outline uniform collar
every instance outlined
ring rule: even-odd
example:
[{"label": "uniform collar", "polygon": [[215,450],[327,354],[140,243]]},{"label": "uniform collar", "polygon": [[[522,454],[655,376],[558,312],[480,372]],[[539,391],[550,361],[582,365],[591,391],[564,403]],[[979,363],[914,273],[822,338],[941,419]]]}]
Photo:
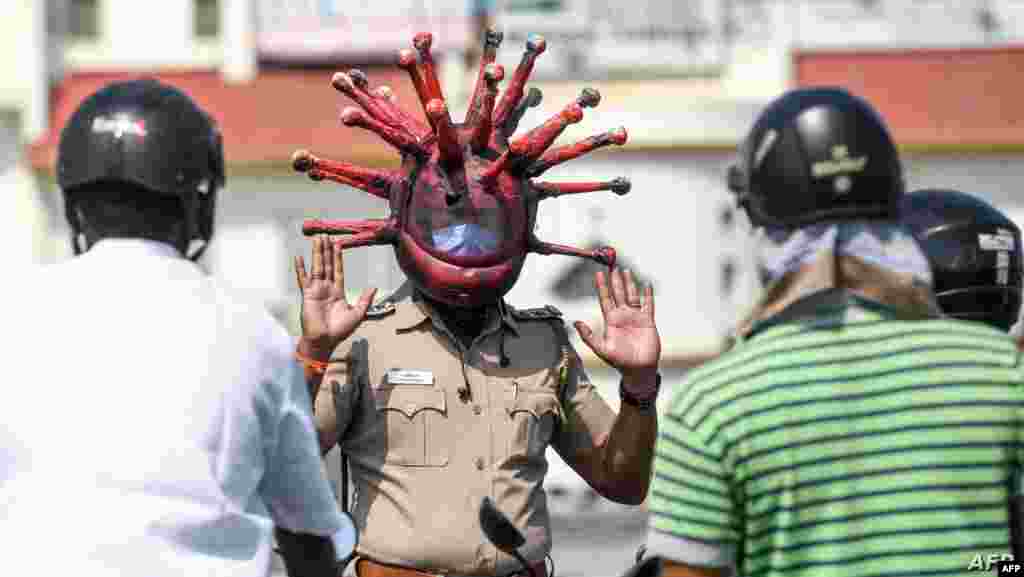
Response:
[{"label": "uniform collar", "polygon": [[[412,329],[429,320],[440,326],[444,327],[444,320],[429,303],[425,301],[421,293],[414,290],[407,301],[396,307],[396,330],[402,331]],[[499,328],[499,324],[509,329],[517,336],[519,335],[519,325],[512,313],[511,307],[501,299],[496,305],[487,307],[489,318],[481,334],[487,334],[495,331]]]},{"label": "uniform collar", "polygon": [[172,244],[147,239],[133,238],[103,238],[90,247],[87,253],[92,254],[103,254],[136,255],[144,257],[175,258],[180,259],[185,258]]}]

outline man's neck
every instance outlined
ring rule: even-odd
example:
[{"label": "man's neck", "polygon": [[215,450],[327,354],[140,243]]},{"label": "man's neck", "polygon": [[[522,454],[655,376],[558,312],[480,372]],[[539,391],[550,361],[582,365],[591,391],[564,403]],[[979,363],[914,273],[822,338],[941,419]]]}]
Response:
[{"label": "man's neck", "polygon": [[479,307],[469,308],[455,307],[426,298],[424,299],[441,318],[447,328],[460,340],[464,347],[468,348],[477,337],[482,333],[489,318],[490,310],[493,305],[486,305]]}]

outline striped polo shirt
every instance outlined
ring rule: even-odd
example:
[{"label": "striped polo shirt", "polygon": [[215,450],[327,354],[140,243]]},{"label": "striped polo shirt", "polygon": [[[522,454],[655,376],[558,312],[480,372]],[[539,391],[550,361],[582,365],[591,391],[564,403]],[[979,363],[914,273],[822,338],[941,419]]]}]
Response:
[{"label": "striped polo shirt", "polygon": [[661,422],[649,503],[651,515],[648,551],[694,566],[739,566],[739,574],[755,577],[800,576],[825,577],[963,575],[977,555],[1004,554],[1009,550],[1007,502],[1011,475],[1021,449],[1022,372],[1019,352],[1011,337],[983,324],[946,319],[901,320],[892,308],[839,291],[823,291],[795,303],[776,317],[756,326],[750,335],[725,355],[691,372],[675,394]]}]

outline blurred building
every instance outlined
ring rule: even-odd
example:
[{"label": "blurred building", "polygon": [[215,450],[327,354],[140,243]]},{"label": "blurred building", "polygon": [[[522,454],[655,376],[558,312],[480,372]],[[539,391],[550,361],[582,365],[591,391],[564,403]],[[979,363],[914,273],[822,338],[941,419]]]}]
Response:
[{"label": "blurred building", "polygon": [[[299,231],[304,217],[361,218],[384,215],[385,203],[360,191],[309,180],[290,171],[289,157],[296,148],[365,165],[394,166],[399,156],[370,133],[340,125],[337,112],[350,102],[328,84],[334,70],[361,67],[374,85],[389,84],[410,112],[423,116],[408,77],[393,64],[395,52],[421,30],[432,31],[444,89],[456,118],[461,117],[475,76],[481,23],[492,21],[506,35],[499,59],[509,75],[520,58],[527,33],[541,33],[549,43],[530,84],[543,90],[543,102],[523,118],[521,131],[544,121],[590,85],[600,90],[603,102],[561,138],[567,142],[621,125],[629,129],[629,144],[596,152],[549,172],[550,180],[601,180],[627,175],[635,186],[627,197],[598,193],[544,201],[539,213],[538,236],[547,241],[574,245],[611,244],[638,275],[654,283],[665,350],[665,381],[669,386],[689,366],[712,354],[759,291],[744,219],[735,214],[722,180],[737,143],[766,102],[790,86],[843,84],[878,105],[905,153],[909,187],[948,186],[979,193],[1024,223],[1024,200],[1015,194],[1024,178],[1024,111],[1017,105],[1024,62],[1024,3],[1008,0],[546,0],[345,2],[338,0],[45,0],[4,3],[0,15],[0,179],[6,187],[2,246],[21,262],[50,262],[68,257],[67,233],[52,176],[60,127],[82,98],[109,81],[151,74],[185,89],[217,118],[224,130],[229,179],[220,201],[217,236],[206,260],[209,267],[260,297],[295,329],[297,297],[289,257],[309,250]],[[517,306],[557,305],[569,319],[601,324],[591,284],[592,266],[570,258],[532,256],[509,300]],[[385,293],[402,282],[389,247],[353,250],[345,257],[351,291],[375,285]],[[584,357],[612,405],[617,405],[617,376],[590,355]],[[561,464],[555,477],[572,478]]]}]

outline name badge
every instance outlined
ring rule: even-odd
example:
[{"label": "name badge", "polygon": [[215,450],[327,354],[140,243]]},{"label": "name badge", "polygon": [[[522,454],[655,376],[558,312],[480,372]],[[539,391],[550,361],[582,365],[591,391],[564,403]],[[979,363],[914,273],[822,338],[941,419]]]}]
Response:
[{"label": "name badge", "polygon": [[428,371],[412,370],[392,369],[387,371],[385,380],[387,384],[396,385],[434,385],[434,379],[432,372]]}]

